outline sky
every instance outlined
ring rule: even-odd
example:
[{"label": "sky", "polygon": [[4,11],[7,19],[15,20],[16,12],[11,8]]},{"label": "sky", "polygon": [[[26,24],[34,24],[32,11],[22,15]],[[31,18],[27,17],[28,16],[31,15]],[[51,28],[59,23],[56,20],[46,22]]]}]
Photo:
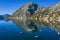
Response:
[{"label": "sky", "polygon": [[60,3],[60,0],[0,0],[0,15],[8,14],[11,15],[17,10],[26,4],[30,2],[33,2],[41,6],[45,7],[49,7],[54,5],[58,3],[59,1]]}]

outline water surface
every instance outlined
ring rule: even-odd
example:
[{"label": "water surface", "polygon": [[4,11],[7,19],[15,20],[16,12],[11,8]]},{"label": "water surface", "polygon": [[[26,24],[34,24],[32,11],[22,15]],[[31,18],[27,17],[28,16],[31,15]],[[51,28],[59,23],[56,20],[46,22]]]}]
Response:
[{"label": "water surface", "polygon": [[[41,32],[40,30],[34,33],[31,33],[27,32],[14,23],[11,21],[5,21],[1,20],[0,23],[0,40],[60,40],[60,35],[58,35],[58,33],[54,30],[49,29],[47,28],[41,29]],[[36,37],[37,36],[39,37]]]}]

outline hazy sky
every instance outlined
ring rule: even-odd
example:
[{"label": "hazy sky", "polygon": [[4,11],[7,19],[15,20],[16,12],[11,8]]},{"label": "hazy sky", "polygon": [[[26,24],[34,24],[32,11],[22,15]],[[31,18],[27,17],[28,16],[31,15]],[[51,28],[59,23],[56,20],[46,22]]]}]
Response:
[{"label": "hazy sky", "polygon": [[41,6],[48,7],[54,5],[60,1],[60,0],[0,0],[0,15],[7,14],[12,14],[17,10],[20,8],[22,8],[20,7],[30,2],[34,2]]}]

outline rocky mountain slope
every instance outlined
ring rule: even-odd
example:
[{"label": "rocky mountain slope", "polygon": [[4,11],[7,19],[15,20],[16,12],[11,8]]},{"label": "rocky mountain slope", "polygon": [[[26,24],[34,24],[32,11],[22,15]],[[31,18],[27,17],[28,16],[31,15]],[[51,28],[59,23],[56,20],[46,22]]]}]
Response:
[{"label": "rocky mountain slope", "polygon": [[59,28],[60,24],[59,26],[60,22],[60,2],[53,6],[48,8],[45,8],[36,4],[36,3],[31,2],[25,5],[14,13],[14,14],[9,17],[9,19],[10,19],[15,23],[20,26],[25,30],[30,32],[34,32],[40,30],[42,28],[50,28],[59,32],[60,32],[60,26]]}]

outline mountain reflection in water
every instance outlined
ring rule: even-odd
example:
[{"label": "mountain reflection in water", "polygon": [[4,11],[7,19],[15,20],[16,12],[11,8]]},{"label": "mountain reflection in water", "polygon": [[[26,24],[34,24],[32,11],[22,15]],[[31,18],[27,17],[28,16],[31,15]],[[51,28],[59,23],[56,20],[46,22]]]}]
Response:
[{"label": "mountain reflection in water", "polygon": [[[60,40],[60,35],[57,34],[57,32],[53,30],[46,28],[41,29],[41,31],[40,30],[34,33],[30,33],[25,31],[26,31],[21,28],[11,21],[9,21],[7,22],[7,21],[0,21],[0,40]],[[33,26],[35,26],[33,25]],[[38,35],[36,36],[36,35]],[[39,36],[37,37],[37,36]],[[34,24],[34,23],[33,24]]]}]

